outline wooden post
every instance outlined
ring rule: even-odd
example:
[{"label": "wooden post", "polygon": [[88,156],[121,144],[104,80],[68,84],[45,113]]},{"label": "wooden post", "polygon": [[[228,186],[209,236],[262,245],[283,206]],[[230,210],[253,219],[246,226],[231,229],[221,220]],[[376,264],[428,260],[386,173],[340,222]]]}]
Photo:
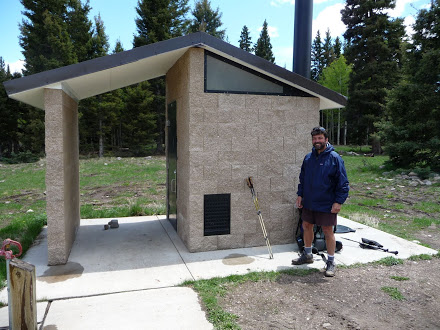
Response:
[{"label": "wooden post", "polygon": [[10,313],[12,320],[8,323],[12,325],[12,329],[37,329],[36,291],[36,283],[35,266],[18,259],[12,259],[9,264],[10,296],[10,300],[8,303],[11,309]]}]

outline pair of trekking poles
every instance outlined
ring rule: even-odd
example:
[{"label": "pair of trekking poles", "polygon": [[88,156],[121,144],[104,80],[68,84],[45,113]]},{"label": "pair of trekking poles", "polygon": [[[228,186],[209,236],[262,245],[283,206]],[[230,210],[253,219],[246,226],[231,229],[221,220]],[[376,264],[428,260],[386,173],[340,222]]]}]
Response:
[{"label": "pair of trekking poles", "polygon": [[252,196],[255,208],[256,208],[263,234],[268,250],[270,259],[273,259],[273,255],[268,235],[265,226],[263,218],[261,212],[258,200],[253,184],[252,177],[248,177],[246,180],[247,184],[251,191]]},{"label": "pair of trekking poles", "polygon": [[[273,259],[273,255],[269,239],[261,212],[258,200],[253,184],[252,177],[248,177],[246,180],[248,187],[250,188],[253,200],[259,219],[263,234],[269,253],[270,259]],[[354,240],[342,237],[343,239],[359,243],[360,248],[377,250],[397,255],[399,251],[391,251],[382,247],[384,246],[375,241],[364,238],[362,238],[362,242],[354,241]],[[314,250],[313,253],[318,255],[326,262],[326,257],[315,248],[315,252]]]}]

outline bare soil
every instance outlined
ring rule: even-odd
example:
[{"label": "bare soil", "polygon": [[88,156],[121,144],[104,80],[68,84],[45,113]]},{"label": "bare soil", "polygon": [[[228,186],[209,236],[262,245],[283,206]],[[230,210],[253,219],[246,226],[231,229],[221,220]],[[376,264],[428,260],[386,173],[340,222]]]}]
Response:
[{"label": "bare soil", "polygon": [[[386,266],[376,265],[368,265],[355,268],[338,269],[334,278],[328,278],[321,272],[302,277],[283,274],[277,282],[264,281],[243,283],[237,286],[232,285],[226,296],[220,299],[220,304],[226,311],[238,316],[237,322],[242,329],[434,329],[440,329],[440,258],[430,260],[412,261],[407,260],[403,265]],[[403,296],[403,300],[396,300],[382,290],[383,287],[397,288]],[[397,281],[390,276],[405,277],[409,280]]]},{"label": "bare soil", "polygon": [[[226,311],[238,316],[237,322],[242,329],[430,329],[440,329],[440,258],[429,260],[412,261],[406,260],[403,265],[385,266],[371,264],[352,268],[344,268],[338,269],[334,278],[325,277],[323,271],[302,277],[283,274],[276,282],[265,281],[255,282],[249,281],[239,285],[231,285],[225,297],[220,298],[220,305]],[[410,186],[408,180],[379,178],[376,184],[359,183],[352,185],[350,194],[353,200],[361,198],[381,199],[386,201],[385,205],[377,204],[369,207],[377,212],[380,216],[355,219],[376,227],[382,222],[395,224],[404,228],[416,218],[424,218],[439,219],[439,212],[428,213],[413,206],[420,202],[428,202],[440,203],[438,188],[420,185],[416,187]],[[427,244],[433,249],[440,250],[440,226],[433,222],[430,227],[417,229],[411,228],[410,232],[420,243]],[[395,288],[403,295],[403,300],[396,300],[381,289],[385,287]],[[390,276],[405,277],[409,280],[398,281]],[[393,206],[397,204],[404,205],[402,209]]]}]

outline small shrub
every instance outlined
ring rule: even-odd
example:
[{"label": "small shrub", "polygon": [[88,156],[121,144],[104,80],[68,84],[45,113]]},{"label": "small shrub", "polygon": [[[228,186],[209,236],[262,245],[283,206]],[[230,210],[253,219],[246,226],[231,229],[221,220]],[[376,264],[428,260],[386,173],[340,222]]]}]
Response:
[{"label": "small shrub", "polygon": [[398,288],[394,287],[382,287],[381,290],[388,294],[392,299],[401,301],[402,300],[406,299],[405,298]]},{"label": "small shrub", "polygon": [[405,281],[409,280],[409,277],[395,276],[390,276],[391,279],[398,281]]},{"label": "small shrub", "polygon": [[418,255],[414,255],[409,257],[408,260],[414,261],[425,260],[431,260],[432,258],[432,256],[428,254],[422,254]]},{"label": "small shrub", "polygon": [[382,265],[387,266],[392,266],[396,265],[403,264],[403,260],[395,258],[391,256],[387,257],[386,257],[374,262],[374,264]]},{"label": "small shrub", "polygon": [[29,151],[24,151],[26,152],[20,152],[16,154],[14,153],[11,154],[10,157],[0,157],[0,162],[3,162],[9,164],[29,163],[33,163],[38,161],[39,160],[41,155],[37,154],[33,154],[33,153]]}]

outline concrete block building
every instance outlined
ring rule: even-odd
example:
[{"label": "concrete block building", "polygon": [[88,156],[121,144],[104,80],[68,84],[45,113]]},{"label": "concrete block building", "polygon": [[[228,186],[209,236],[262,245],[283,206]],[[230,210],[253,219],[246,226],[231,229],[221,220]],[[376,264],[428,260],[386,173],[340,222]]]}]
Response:
[{"label": "concrete block building", "polygon": [[300,167],[304,156],[311,148],[309,131],[319,123],[319,110],[342,107],[347,103],[345,97],[307,79],[204,33],[200,32],[185,36],[6,82],[5,87],[10,97],[45,110],[47,172],[46,177],[48,227],[48,265],[66,264],[80,222],[79,201],[78,102],[83,99],[129,85],[161,76],[166,76],[166,116],[167,190],[167,215],[182,240],[191,252],[265,245],[258,218],[245,179],[252,175],[271,244],[291,243],[296,222],[294,207]]}]

